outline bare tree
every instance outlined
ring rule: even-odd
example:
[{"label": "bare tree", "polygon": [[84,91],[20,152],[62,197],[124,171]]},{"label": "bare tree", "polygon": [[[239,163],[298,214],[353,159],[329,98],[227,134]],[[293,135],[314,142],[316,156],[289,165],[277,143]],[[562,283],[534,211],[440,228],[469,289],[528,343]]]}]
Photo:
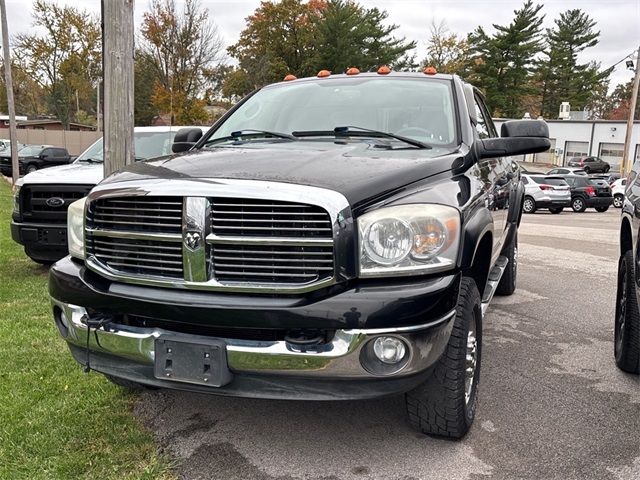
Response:
[{"label": "bare tree", "polygon": [[171,114],[174,121],[185,122],[204,120],[203,100],[211,70],[218,66],[224,58],[224,46],[216,25],[209,17],[209,11],[202,7],[199,0],[186,0],[183,9],[179,13],[174,0],[152,0],[149,11],[145,12],[138,54],[143,55],[155,71],[157,80],[152,100],[159,110]]},{"label": "bare tree", "polygon": [[450,31],[445,21],[437,22],[433,20],[430,27],[430,35],[427,44],[427,56],[422,62],[424,66],[434,66],[439,72],[446,73],[455,73],[463,75],[465,70],[469,64],[470,52],[468,42],[454,33]]}]

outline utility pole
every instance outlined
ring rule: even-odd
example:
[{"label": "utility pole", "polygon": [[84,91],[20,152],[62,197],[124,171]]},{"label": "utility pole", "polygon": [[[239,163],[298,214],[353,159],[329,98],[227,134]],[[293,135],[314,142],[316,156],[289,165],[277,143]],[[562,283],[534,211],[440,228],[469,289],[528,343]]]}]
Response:
[{"label": "utility pole", "polygon": [[2,30],[3,58],[4,62],[5,81],[7,93],[7,99],[9,114],[10,138],[10,147],[12,170],[12,184],[14,188],[19,176],[18,150],[15,114],[15,108],[13,88],[8,27],[6,12],[6,5],[5,0],[0,0],[0,11]]},{"label": "utility pole", "polygon": [[104,89],[104,106],[103,121],[104,139],[103,145],[104,151],[104,171],[105,177],[129,164],[134,162],[134,139],[133,135],[134,121],[134,0],[102,0],[103,65]]},{"label": "utility pole", "polygon": [[630,109],[627,124],[621,168],[621,175],[625,177],[634,162],[634,159],[629,159],[631,147],[631,141],[634,123],[634,119],[637,100],[640,82],[640,48],[639,46],[635,62],[635,74],[630,102]]},{"label": "utility pole", "polygon": [[96,112],[96,131],[100,132],[101,129],[100,124],[100,80],[98,80],[96,91],[97,91]]}]

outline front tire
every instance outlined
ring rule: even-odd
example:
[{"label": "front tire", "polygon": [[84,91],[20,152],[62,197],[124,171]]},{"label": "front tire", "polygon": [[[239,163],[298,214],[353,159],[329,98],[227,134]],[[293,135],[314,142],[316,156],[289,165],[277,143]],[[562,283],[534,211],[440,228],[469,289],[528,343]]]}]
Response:
[{"label": "front tire", "polygon": [[619,260],[616,311],[614,334],[614,355],[617,366],[623,371],[636,374],[640,373],[640,314],[637,301],[633,254],[631,249],[622,255]]},{"label": "front tire", "polygon": [[535,200],[531,197],[526,197],[524,198],[523,207],[523,212],[526,213],[535,213],[536,209],[536,207]]},{"label": "front tire", "polygon": [[605,212],[609,209],[608,205],[607,207],[595,207],[595,210],[598,212],[604,213]]},{"label": "front tire", "polygon": [[604,169],[604,173],[608,173],[610,170],[610,166],[606,166]]},{"label": "front tire", "polygon": [[26,172],[27,174],[30,173],[37,171],[37,166],[33,164],[29,164],[26,169]]},{"label": "front tire", "polygon": [[482,327],[481,299],[475,281],[467,276],[462,278],[452,333],[445,351],[437,363],[431,376],[421,385],[405,394],[405,398],[408,420],[412,427],[425,434],[453,439],[460,439],[467,433],[475,418],[478,386],[480,376]]},{"label": "front tire", "polygon": [[619,194],[614,195],[614,199],[613,204],[615,208],[622,208],[624,202],[624,198],[623,195]]},{"label": "front tire", "polygon": [[572,202],[571,206],[574,212],[582,213],[587,209],[585,201],[580,197],[575,197],[572,201]]}]

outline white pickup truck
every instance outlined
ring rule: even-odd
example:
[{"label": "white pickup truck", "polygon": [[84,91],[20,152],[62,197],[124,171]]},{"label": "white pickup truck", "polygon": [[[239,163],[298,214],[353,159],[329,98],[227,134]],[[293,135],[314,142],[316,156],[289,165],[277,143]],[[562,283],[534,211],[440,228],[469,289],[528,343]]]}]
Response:
[{"label": "white pickup truck", "polygon": [[[49,264],[67,255],[67,209],[70,204],[86,195],[97,184],[103,179],[103,142],[100,138],[78,157],[73,163],[30,173],[19,180],[15,195],[14,208],[11,225],[11,232],[13,240],[24,246],[25,252],[32,260],[44,264]],[[176,132],[182,128],[195,128],[193,127],[136,127],[134,131],[136,160],[148,159],[171,154],[171,148]],[[209,127],[202,127],[203,133]]]}]

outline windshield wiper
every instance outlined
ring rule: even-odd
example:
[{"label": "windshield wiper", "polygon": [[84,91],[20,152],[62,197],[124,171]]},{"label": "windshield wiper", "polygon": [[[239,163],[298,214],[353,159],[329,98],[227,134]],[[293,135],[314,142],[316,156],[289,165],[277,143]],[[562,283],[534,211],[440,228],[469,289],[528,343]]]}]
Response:
[{"label": "windshield wiper", "polygon": [[[433,147],[417,140],[398,135],[391,133],[355,126],[343,126],[339,127],[335,127],[332,131],[301,131],[293,132],[293,135],[297,137],[314,136],[327,136],[332,135],[337,137],[344,136],[371,136],[389,138],[395,139],[422,149],[432,149]],[[351,131],[351,129],[355,129],[359,131]]]},{"label": "windshield wiper", "polygon": [[84,158],[83,159],[79,159],[77,160],[81,162],[94,163],[103,163],[103,160],[101,160],[90,158]]},{"label": "windshield wiper", "polygon": [[230,136],[222,137],[211,140],[205,143],[208,145],[219,142],[231,140],[240,140],[241,137],[248,136],[254,137],[259,136],[272,137],[294,141],[298,141],[297,137],[293,135],[285,133],[269,131],[265,130],[253,129],[242,129],[242,130],[231,132]]}]

